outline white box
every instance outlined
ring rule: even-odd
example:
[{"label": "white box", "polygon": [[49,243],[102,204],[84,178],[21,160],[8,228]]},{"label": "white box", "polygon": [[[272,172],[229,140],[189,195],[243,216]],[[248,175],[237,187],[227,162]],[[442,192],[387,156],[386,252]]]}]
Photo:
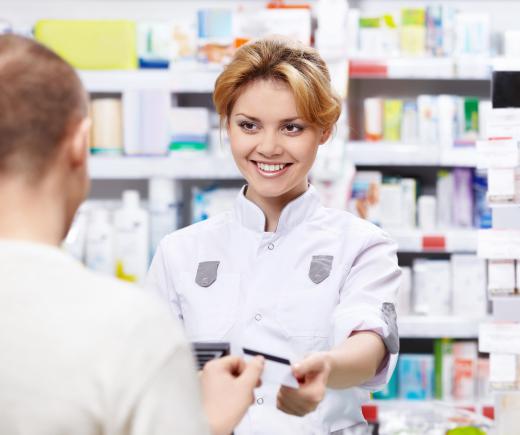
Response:
[{"label": "white box", "polygon": [[410,267],[402,266],[401,269],[401,284],[399,289],[397,302],[396,309],[398,316],[406,316],[411,314],[412,284],[412,271]]},{"label": "white box", "polygon": [[486,169],[493,168],[497,169],[502,168],[515,168],[519,163],[519,151],[517,141],[512,139],[508,139],[496,138],[496,139],[477,141],[476,145],[477,151],[477,167],[480,169]]},{"label": "white box", "polygon": [[490,378],[489,380],[493,388],[515,388],[518,378],[518,356],[513,354],[508,354],[490,353]]},{"label": "white box", "polygon": [[513,294],[516,286],[515,279],[516,279],[515,264],[515,260],[489,260],[488,265],[488,289],[491,295]]},{"label": "white box", "polygon": [[516,191],[515,169],[511,168],[490,168],[488,171],[488,190],[487,197],[490,202],[511,202],[515,201]]},{"label": "white box", "polygon": [[414,284],[413,291],[413,309],[416,314],[431,315],[447,315],[451,314],[451,299],[452,295],[451,286],[451,265],[449,260],[438,260],[416,259],[413,264],[413,280]]},{"label": "white box", "polygon": [[486,262],[475,255],[455,254],[451,256],[452,274],[452,285],[453,297],[452,302],[453,314],[466,317],[484,317],[487,313],[486,269]]},{"label": "white box", "polygon": [[400,227],[403,223],[402,213],[403,209],[402,189],[400,184],[394,183],[396,184],[382,184],[380,190],[380,196],[381,226],[385,228]]}]

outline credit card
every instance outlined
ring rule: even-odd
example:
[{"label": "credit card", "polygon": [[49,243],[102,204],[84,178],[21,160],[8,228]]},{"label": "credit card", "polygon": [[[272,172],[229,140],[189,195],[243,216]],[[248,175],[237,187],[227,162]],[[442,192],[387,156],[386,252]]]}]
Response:
[{"label": "credit card", "polygon": [[271,384],[282,385],[293,388],[298,388],[299,386],[298,382],[292,372],[290,359],[255,350],[248,348],[243,348],[244,358],[247,360],[259,355],[263,357],[265,361],[264,368],[262,375],[262,383],[267,384]]}]

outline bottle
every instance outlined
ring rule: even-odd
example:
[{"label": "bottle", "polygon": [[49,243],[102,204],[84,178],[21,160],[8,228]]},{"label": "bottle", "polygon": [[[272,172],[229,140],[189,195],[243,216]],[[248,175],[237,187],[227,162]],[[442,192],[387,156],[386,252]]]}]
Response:
[{"label": "bottle", "polygon": [[87,267],[98,272],[113,276],[115,274],[114,261],[114,231],[109,219],[109,215],[108,210],[100,208],[92,210],[87,228],[86,237],[85,262]]},{"label": "bottle", "polygon": [[140,207],[139,203],[140,199],[138,191],[128,190],[123,192],[122,199],[122,207],[114,213],[115,240],[115,260],[116,276],[121,279],[143,285],[149,263],[149,219],[147,211]]},{"label": "bottle", "polygon": [[150,222],[151,254],[155,253],[161,239],[168,234],[177,229],[178,225],[178,206],[174,182],[170,179],[157,177],[149,179],[149,200]]}]

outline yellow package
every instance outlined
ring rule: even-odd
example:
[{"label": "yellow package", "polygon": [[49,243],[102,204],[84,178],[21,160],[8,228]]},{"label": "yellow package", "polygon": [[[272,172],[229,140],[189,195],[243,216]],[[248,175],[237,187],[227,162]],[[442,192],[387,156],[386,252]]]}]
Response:
[{"label": "yellow package", "polygon": [[36,23],[34,32],[36,40],[49,47],[78,69],[89,70],[108,70],[115,69],[124,70],[137,68],[136,29],[135,22],[126,20],[41,20]]}]

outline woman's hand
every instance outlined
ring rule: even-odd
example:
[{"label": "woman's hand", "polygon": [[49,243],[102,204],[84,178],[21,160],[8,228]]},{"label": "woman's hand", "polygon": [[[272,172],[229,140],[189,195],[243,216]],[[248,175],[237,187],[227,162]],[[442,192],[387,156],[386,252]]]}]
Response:
[{"label": "woman's hand", "polygon": [[226,435],[231,433],[233,429],[240,421],[254,399],[253,390],[259,386],[264,364],[263,357],[256,357],[248,363],[236,356],[230,356],[213,360],[208,362],[200,374],[204,410],[212,431],[213,435]]},{"label": "woman's hand", "polygon": [[300,362],[293,366],[293,373],[300,385],[298,389],[282,386],[278,392],[277,401],[277,408],[286,413],[297,416],[303,416],[315,410],[325,396],[329,376],[331,369],[331,363],[327,352],[319,352],[310,355]]}]

